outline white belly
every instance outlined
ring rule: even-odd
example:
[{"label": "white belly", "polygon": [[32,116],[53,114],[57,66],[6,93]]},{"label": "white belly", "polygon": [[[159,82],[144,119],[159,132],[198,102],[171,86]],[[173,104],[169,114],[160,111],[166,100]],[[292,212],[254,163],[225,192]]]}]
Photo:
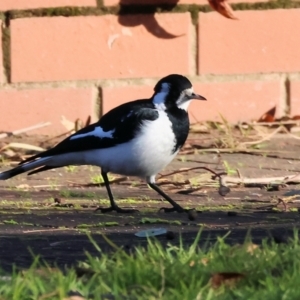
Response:
[{"label": "white belly", "polygon": [[170,163],[176,155],[178,151],[173,153],[174,147],[176,142],[171,123],[165,112],[159,111],[160,117],[154,121],[145,121],[142,126],[136,137],[130,141],[113,147],[102,149],[97,149],[80,152],[75,152],[54,156],[49,160],[48,165],[52,165],[56,166],[63,165],[95,165],[101,167],[103,171],[131,176],[148,177],[154,176]]},{"label": "white belly", "polygon": [[173,153],[175,142],[175,138],[170,121],[164,112],[160,112],[160,117],[154,121],[147,121],[143,124],[142,129],[132,141],[111,148],[95,150],[92,150],[85,153],[85,159],[88,164],[91,164],[101,166],[104,171],[127,175],[131,175],[145,177],[155,175],[171,162],[178,152]]}]

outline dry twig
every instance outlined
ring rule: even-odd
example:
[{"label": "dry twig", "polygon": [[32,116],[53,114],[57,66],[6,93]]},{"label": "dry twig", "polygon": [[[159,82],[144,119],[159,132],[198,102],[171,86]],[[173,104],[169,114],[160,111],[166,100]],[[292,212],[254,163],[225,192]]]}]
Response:
[{"label": "dry twig", "polygon": [[4,133],[0,134],[0,139],[13,135],[17,135],[33,130],[38,129],[51,125],[51,123],[49,122],[44,122],[42,123],[41,123],[28,127],[16,130],[9,133]]}]

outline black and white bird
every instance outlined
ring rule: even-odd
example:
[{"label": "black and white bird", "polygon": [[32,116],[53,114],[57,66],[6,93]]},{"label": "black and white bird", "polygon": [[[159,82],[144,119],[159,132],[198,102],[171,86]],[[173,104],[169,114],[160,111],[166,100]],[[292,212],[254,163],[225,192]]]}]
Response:
[{"label": "black and white bird", "polygon": [[155,183],[155,178],[158,173],[171,162],[185,142],[189,131],[189,120],[187,110],[190,103],[193,99],[202,100],[207,100],[194,92],[191,82],[182,75],[173,74],[163,78],[155,85],[153,96],[149,99],[138,100],[122,104],[102,116],[98,122],[90,125],[78,131],[50,149],[35,155],[23,161],[16,167],[7,171],[0,173],[0,180],[5,180],[25,172],[30,171],[28,175],[55,168],[63,167],[69,165],[90,165],[99,166],[107,191],[110,202],[110,208],[101,208],[102,212],[116,211],[121,212],[129,212],[133,211],[120,208],[115,202],[110,187],[107,173],[111,172],[128,176],[137,176],[145,179],[149,186],[157,192],[171,204],[173,208],[165,208],[166,212],[171,211],[184,212],[183,208],[162,191]]}]

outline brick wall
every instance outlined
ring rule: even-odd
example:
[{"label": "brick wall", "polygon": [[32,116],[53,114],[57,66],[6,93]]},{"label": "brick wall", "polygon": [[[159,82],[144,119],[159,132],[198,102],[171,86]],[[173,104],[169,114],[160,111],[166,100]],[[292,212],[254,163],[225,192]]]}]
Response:
[{"label": "brick wall", "polygon": [[206,103],[192,103],[191,110],[191,121],[220,120],[220,113],[230,122],[256,120],[271,108],[276,107],[276,117],[300,114],[300,5],[299,1],[236,0],[231,1],[237,20],[230,20],[211,10],[205,0],[35,0],[0,0],[1,33],[0,70],[0,131],[10,131],[45,121],[53,122],[51,126],[31,132],[33,134],[58,134],[66,131],[61,122],[62,116],[74,122],[77,118],[84,120],[91,114],[93,121],[113,107],[127,101],[151,96],[154,84],[161,77],[171,73],[185,74],[192,80],[196,91],[208,99]]}]

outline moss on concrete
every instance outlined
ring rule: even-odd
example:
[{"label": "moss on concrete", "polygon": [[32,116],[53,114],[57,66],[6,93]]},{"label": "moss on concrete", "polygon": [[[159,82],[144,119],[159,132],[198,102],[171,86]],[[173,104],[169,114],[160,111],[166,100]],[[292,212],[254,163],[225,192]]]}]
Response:
[{"label": "moss on concrete", "polygon": [[280,8],[285,9],[298,8],[300,7],[300,3],[295,1],[285,0],[277,0],[279,1],[275,1],[252,3],[244,3],[232,4],[232,8],[235,10],[259,10],[278,9]]},{"label": "moss on concrete", "polygon": [[19,10],[15,10],[11,11],[12,20],[13,19],[19,18],[42,17],[51,17],[62,16],[66,17],[79,16],[98,15],[109,14],[114,14],[116,13],[116,9],[114,8],[106,10],[100,8],[80,7],[62,7],[60,8],[45,8],[39,9]]}]

